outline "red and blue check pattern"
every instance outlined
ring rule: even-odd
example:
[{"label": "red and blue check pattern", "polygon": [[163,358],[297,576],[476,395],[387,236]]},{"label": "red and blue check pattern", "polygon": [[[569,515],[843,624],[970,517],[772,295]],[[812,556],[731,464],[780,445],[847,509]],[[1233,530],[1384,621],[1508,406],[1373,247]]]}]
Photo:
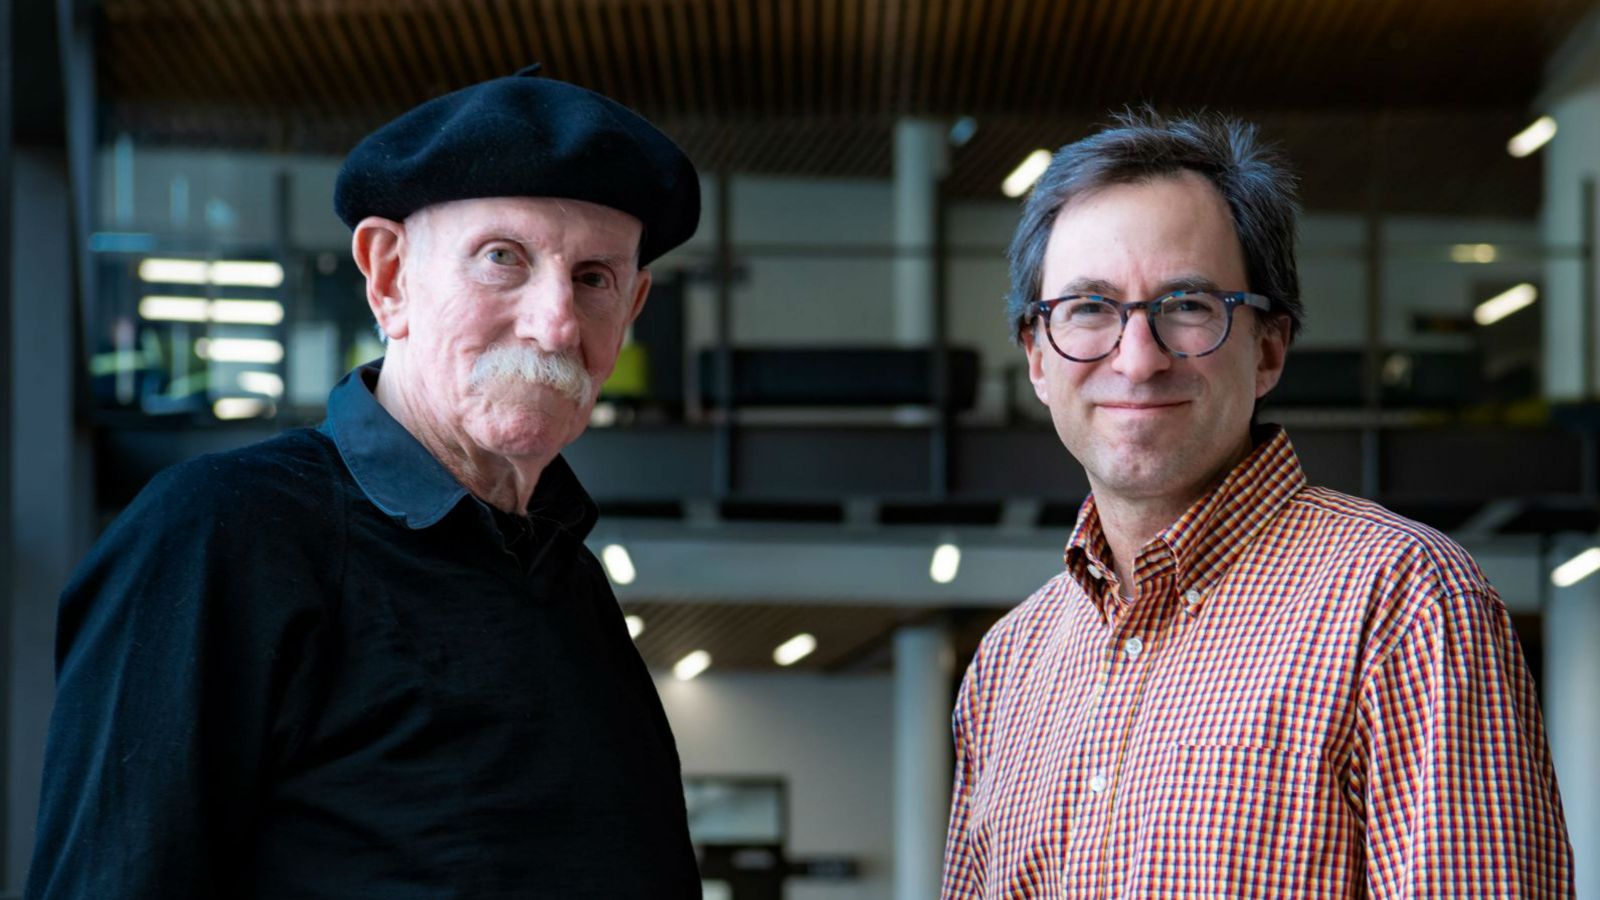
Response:
[{"label": "red and blue check pattern", "polygon": [[1287,436],[1279,431],[1143,550],[1133,566],[1137,600],[1122,600],[1092,497],[1086,502],[1065,554],[1066,570],[993,627],[967,673],[954,714],[957,761],[943,891],[945,899],[1052,897],[1565,897],[1573,895],[1570,847],[1533,684],[1501,600],[1463,549],[1435,531],[1356,498],[1308,486]]}]

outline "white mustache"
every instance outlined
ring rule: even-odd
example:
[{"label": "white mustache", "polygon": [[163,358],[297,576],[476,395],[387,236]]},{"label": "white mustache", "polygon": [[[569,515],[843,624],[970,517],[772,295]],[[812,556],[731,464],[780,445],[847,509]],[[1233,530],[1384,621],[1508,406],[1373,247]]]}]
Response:
[{"label": "white mustache", "polygon": [[575,353],[567,352],[554,354],[541,352],[528,347],[502,347],[490,348],[477,359],[470,374],[469,384],[472,389],[480,389],[491,382],[510,380],[532,385],[550,387],[580,405],[593,400],[597,389],[594,378],[584,367]]}]

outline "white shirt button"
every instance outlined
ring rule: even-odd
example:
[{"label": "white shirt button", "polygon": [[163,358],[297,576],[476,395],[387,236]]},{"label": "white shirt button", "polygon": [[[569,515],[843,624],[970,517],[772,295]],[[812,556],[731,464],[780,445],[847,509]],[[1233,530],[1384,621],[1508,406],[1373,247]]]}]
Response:
[{"label": "white shirt button", "polygon": [[1185,592],[1184,597],[1185,601],[1191,606],[1198,603],[1201,599],[1201,593],[1197,590],[1191,589]]},{"label": "white shirt button", "polygon": [[1124,651],[1126,656],[1130,659],[1135,659],[1141,654],[1144,646],[1142,640],[1137,636],[1126,641],[1124,645]]},{"label": "white shirt button", "polygon": [[1095,772],[1090,779],[1089,784],[1091,791],[1097,794],[1103,793],[1109,785],[1109,781],[1103,772]]},{"label": "white shirt button", "polygon": [[1099,580],[1103,578],[1104,574],[1100,568],[1092,564],[1087,567],[1087,573],[1092,579]]}]

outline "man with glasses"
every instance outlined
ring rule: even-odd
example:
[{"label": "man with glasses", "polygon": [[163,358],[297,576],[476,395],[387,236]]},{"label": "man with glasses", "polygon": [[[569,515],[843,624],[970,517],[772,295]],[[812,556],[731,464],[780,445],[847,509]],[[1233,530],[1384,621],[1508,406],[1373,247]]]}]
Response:
[{"label": "man with glasses", "polygon": [[1307,485],[1285,431],[1255,422],[1255,405],[1278,381],[1302,317],[1294,255],[1296,213],[1292,182],[1247,126],[1220,118],[1167,119],[1144,111],[1060,151],[1028,199],[1011,250],[1010,323],[1027,356],[1032,386],[1092,487],[1064,553],[1065,570],[990,630],[965,677],[954,714],[957,759],[943,893],[944,898],[1154,896],[1259,897],[1570,896],[1571,853],[1533,684],[1501,601],[1467,553],[1440,534],[1364,500]]}]

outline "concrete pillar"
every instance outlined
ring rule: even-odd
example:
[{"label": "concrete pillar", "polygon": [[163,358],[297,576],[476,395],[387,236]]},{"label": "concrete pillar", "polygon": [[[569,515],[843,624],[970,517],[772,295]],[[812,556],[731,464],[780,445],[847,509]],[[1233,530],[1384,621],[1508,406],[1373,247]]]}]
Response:
[{"label": "concrete pillar", "polygon": [[899,628],[894,637],[894,773],[895,897],[899,900],[927,900],[939,895],[944,842],[948,820],[952,749],[951,723],[951,681],[955,655],[946,629],[938,624]]},{"label": "concrete pillar", "polygon": [[[1600,702],[1595,701],[1600,689],[1600,577],[1592,577],[1568,588],[1553,588],[1544,615],[1544,674],[1542,685],[1545,718],[1576,867],[1577,897],[1581,900],[1600,900]],[[1574,547],[1556,557],[1565,560],[1582,547]]]},{"label": "concrete pillar", "polygon": [[894,243],[898,253],[895,264],[895,342],[901,346],[922,348],[932,344],[935,330],[936,261],[934,254],[937,222],[938,184],[946,165],[946,128],[937,122],[917,119],[902,119],[896,123],[894,134]]},{"label": "concrete pillar", "polygon": [[1552,60],[1546,84],[1528,116],[1529,123],[1539,115],[1550,114],[1558,124],[1557,135],[1538,152],[1543,158],[1544,178],[1541,237],[1551,253],[1546,263],[1544,289],[1539,301],[1544,307],[1543,324],[1545,397],[1556,402],[1582,400],[1599,387],[1589,369],[1595,363],[1588,350],[1600,346],[1600,311],[1585,308],[1589,298],[1600,296],[1600,285],[1593,284],[1600,266],[1587,266],[1576,251],[1584,240],[1584,180],[1600,180],[1600,15],[1592,15]]}]

